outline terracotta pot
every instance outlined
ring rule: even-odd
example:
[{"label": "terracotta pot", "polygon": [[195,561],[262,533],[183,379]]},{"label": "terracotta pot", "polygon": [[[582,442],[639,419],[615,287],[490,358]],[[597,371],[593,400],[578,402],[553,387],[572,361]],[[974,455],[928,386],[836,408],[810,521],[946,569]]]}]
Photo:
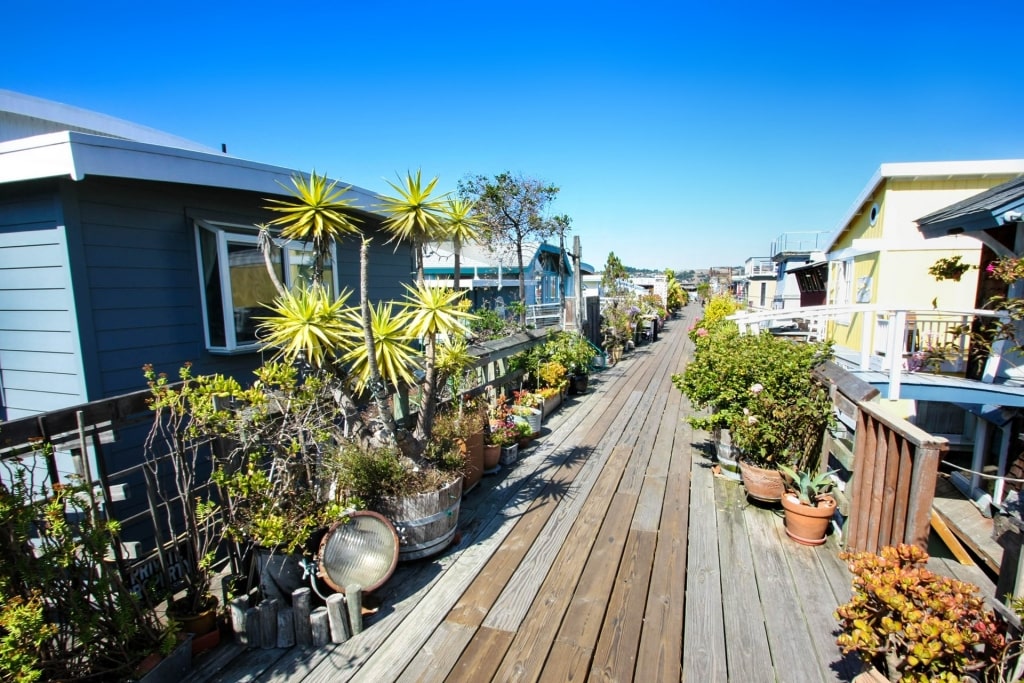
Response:
[{"label": "terracotta pot", "polygon": [[741,460],[740,465],[741,476],[749,497],[762,502],[775,503],[780,501],[785,490],[784,484],[781,474],[778,470],[762,468]]},{"label": "terracotta pot", "polygon": [[481,481],[484,468],[484,436],[482,431],[459,439],[460,448],[465,459],[463,488],[463,495],[474,487]]},{"label": "terracotta pot", "polygon": [[832,496],[826,495],[819,497],[817,506],[804,505],[796,494],[786,492],[781,499],[785,514],[785,526],[787,535],[799,543],[812,546],[819,545],[825,542],[827,530],[836,507],[836,501]]},{"label": "terracotta pot", "polygon": [[182,614],[173,604],[169,610],[169,614],[179,625],[182,633],[189,633],[195,636],[202,636],[217,630],[217,599],[212,596],[206,596],[206,608],[195,614]]},{"label": "terracotta pot", "polygon": [[495,445],[487,444],[484,448],[484,452],[483,465],[484,471],[489,471],[495,469],[499,464],[501,456],[501,445]]}]

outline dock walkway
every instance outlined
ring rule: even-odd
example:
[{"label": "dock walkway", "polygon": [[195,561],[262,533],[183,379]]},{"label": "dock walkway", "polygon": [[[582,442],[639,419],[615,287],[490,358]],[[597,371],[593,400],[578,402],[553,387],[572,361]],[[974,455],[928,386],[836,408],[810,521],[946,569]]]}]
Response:
[{"label": "dock walkway", "polygon": [[[701,310],[694,305],[670,322],[658,340],[626,355],[619,364],[592,377],[588,394],[570,399],[547,423],[543,435],[514,467],[490,477],[465,496],[460,517],[461,541],[438,558],[404,564],[379,592],[382,609],[367,620],[365,631],[344,643],[314,650],[290,649],[247,650],[226,644],[200,661],[189,682],[268,681],[315,683],[346,681],[574,681],[578,680],[820,683],[851,680],[860,664],[842,656],[835,644],[834,608],[850,596],[849,574],[839,558],[836,538],[818,549],[796,545],[785,536],[780,511],[748,504],[741,485],[713,475],[704,434],[694,434],[684,419],[690,408],[669,377],[683,368],[693,349],[685,330]],[[984,580],[976,569],[936,562],[966,580]]]}]

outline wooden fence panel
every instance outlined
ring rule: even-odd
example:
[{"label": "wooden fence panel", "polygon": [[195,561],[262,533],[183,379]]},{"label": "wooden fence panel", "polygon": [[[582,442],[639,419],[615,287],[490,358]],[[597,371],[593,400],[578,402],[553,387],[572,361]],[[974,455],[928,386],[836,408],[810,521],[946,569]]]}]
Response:
[{"label": "wooden fence panel", "polygon": [[848,548],[852,550],[877,552],[882,546],[906,543],[926,548],[930,529],[930,512],[935,490],[940,454],[948,446],[945,439],[933,436],[902,419],[885,413],[876,403],[859,402],[856,430]]}]

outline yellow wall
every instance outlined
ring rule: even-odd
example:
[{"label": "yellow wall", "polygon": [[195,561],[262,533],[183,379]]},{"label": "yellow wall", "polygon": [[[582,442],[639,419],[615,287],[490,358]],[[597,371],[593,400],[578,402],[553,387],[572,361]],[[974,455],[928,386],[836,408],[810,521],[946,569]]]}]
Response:
[{"label": "yellow wall", "polygon": [[[885,179],[860,208],[860,213],[853,217],[831,247],[831,253],[852,247],[863,248],[870,252],[854,257],[854,290],[861,278],[871,276],[871,292],[869,302],[900,308],[930,309],[935,299],[939,308],[955,309],[974,308],[978,270],[968,271],[959,282],[936,282],[927,269],[940,258],[959,254],[966,263],[979,264],[981,243],[967,235],[926,240],[915,225],[917,219],[1011,179],[1016,176],[992,176],[987,177],[961,177],[934,180]],[[830,326],[830,333],[838,345],[859,350],[861,335],[861,316],[854,316],[846,323],[837,323]],[[830,263],[828,303],[837,303],[835,270],[838,265]],[[877,202],[879,209],[874,226],[870,224],[871,207]],[[851,297],[851,303],[856,303],[856,290]]]}]

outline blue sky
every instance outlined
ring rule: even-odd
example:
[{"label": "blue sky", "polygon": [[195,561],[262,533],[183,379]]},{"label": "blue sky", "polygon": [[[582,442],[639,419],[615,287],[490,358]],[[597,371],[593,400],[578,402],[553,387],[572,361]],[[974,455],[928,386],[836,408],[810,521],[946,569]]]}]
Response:
[{"label": "blue sky", "polygon": [[321,172],[377,192],[388,191],[385,180],[418,168],[451,190],[464,175],[511,171],[546,180],[562,188],[551,210],[571,216],[587,261],[599,267],[612,250],[629,266],[682,268],[740,264],[749,256],[767,255],[772,241],[783,232],[832,230],[879,165],[886,162],[1024,158],[1024,79],[1018,47],[1024,8],[1020,0],[966,2],[660,2],[635,4],[603,2],[269,3],[187,2],[10,3],[3,9],[4,39],[0,43],[0,87],[71,104],[170,132],[256,161]]}]

